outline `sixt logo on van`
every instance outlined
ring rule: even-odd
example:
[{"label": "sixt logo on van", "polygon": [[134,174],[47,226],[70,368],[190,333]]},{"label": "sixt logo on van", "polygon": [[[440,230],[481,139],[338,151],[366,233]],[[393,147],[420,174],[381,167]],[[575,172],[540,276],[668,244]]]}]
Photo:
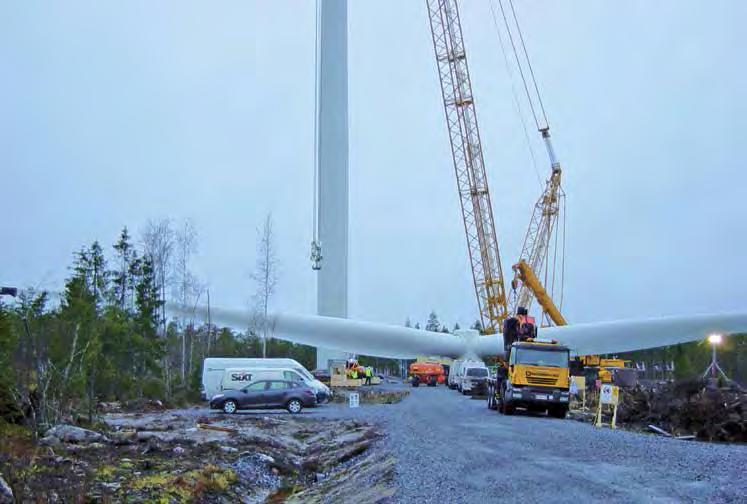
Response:
[{"label": "sixt logo on van", "polygon": [[232,373],[231,376],[231,381],[251,381],[252,377],[252,374],[247,372],[242,372],[238,373]]}]

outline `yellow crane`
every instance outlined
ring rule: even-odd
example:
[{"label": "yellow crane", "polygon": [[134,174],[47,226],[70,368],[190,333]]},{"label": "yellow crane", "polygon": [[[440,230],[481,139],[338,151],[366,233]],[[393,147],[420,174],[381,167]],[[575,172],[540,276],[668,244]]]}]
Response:
[{"label": "yellow crane", "polygon": [[[558,263],[563,264],[563,246],[560,251],[557,242],[559,235],[564,236],[563,222],[560,217],[565,205],[565,195],[561,184],[562,170],[552,145],[548,118],[512,0],[497,0],[499,9],[495,8],[494,1],[490,0],[490,5],[496,31],[508,73],[512,74],[511,67],[515,66],[519,73],[528,104],[538,131],[546,148],[550,161],[551,171],[540,197],[536,200],[517,264],[513,266],[514,277],[511,283],[512,293],[509,305],[511,314],[518,314],[520,307],[529,312],[533,299],[533,292],[539,288],[546,301],[552,297],[556,283],[555,275]],[[562,317],[557,309],[551,317],[547,311],[543,311],[542,319],[546,324],[557,323],[552,318]],[[518,96],[514,90],[514,98],[529,142]],[[549,283],[551,294],[547,293],[537,277],[544,273],[546,287]],[[537,281],[533,289],[524,281],[531,276]],[[561,274],[558,287],[562,297],[563,279]],[[501,17],[506,36],[502,36],[499,19]],[[515,65],[508,60],[509,45]]]},{"label": "yellow crane", "polygon": [[501,331],[503,322],[508,316],[507,300],[484,160],[458,8],[456,0],[427,0],[427,4],[434,50],[436,59],[463,219],[481,322],[484,332],[490,334]]}]

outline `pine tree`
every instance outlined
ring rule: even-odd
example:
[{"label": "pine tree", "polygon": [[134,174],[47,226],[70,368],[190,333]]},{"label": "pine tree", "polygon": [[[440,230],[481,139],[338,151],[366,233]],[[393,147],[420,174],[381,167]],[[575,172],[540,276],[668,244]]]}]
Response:
[{"label": "pine tree", "polygon": [[111,295],[110,295],[112,302],[118,306],[121,310],[126,310],[130,307],[129,298],[133,293],[134,289],[133,274],[133,263],[137,258],[137,254],[131,243],[131,238],[126,227],[124,227],[117,242],[113,247],[117,254],[117,263],[116,268],[109,273],[112,282]]},{"label": "pine tree", "polygon": [[480,320],[476,320],[474,324],[471,327],[472,330],[477,330],[481,332],[482,332],[482,324]]},{"label": "pine tree", "polygon": [[426,331],[437,332],[440,330],[440,323],[436,314],[435,311],[431,311],[425,328]]},{"label": "pine tree", "polygon": [[460,330],[460,327],[458,323],[455,323],[453,328],[452,332],[457,332],[455,331]]},{"label": "pine tree", "polygon": [[106,270],[106,262],[103,254],[103,250],[98,241],[94,241],[89,251],[89,261],[90,271],[91,289],[97,309],[103,301],[107,291],[108,281],[108,273]]},{"label": "pine tree", "polygon": [[409,315],[406,319],[404,326],[408,328],[411,328],[412,326],[411,321]]},{"label": "pine tree", "polygon": [[414,329],[416,329],[420,330],[421,328],[419,322],[416,322],[415,327],[414,325]]},{"label": "pine tree", "polygon": [[449,334],[449,332],[448,327],[444,324],[440,332],[442,333]]}]

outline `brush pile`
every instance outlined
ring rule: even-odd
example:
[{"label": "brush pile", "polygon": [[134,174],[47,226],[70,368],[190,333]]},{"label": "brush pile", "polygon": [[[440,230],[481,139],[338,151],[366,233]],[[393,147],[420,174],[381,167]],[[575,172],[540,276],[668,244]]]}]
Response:
[{"label": "brush pile", "polygon": [[720,386],[702,381],[682,381],[648,386],[639,386],[634,389],[624,391],[618,410],[618,422],[629,427],[636,427],[644,429],[652,425],[674,436],[695,436],[697,440],[729,442],[747,442],[747,391],[735,383]]}]

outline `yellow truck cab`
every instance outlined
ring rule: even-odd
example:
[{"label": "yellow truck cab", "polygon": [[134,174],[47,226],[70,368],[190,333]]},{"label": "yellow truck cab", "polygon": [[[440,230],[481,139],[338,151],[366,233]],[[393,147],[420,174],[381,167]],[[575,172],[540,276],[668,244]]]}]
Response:
[{"label": "yellow truck cab", "polygon": [[542,340],[535,337],[522,341],[514,341],[509,347],[507,360],[497,370],[496,377],[488,380],[488,408],[499,409],[503,414],[512,415],[517,407],[524,408],[536,412],[546,412],[550,415],[559,418],[564,418],[568,412],[570,379],[569,366],[569,349],[551,340]]}]

